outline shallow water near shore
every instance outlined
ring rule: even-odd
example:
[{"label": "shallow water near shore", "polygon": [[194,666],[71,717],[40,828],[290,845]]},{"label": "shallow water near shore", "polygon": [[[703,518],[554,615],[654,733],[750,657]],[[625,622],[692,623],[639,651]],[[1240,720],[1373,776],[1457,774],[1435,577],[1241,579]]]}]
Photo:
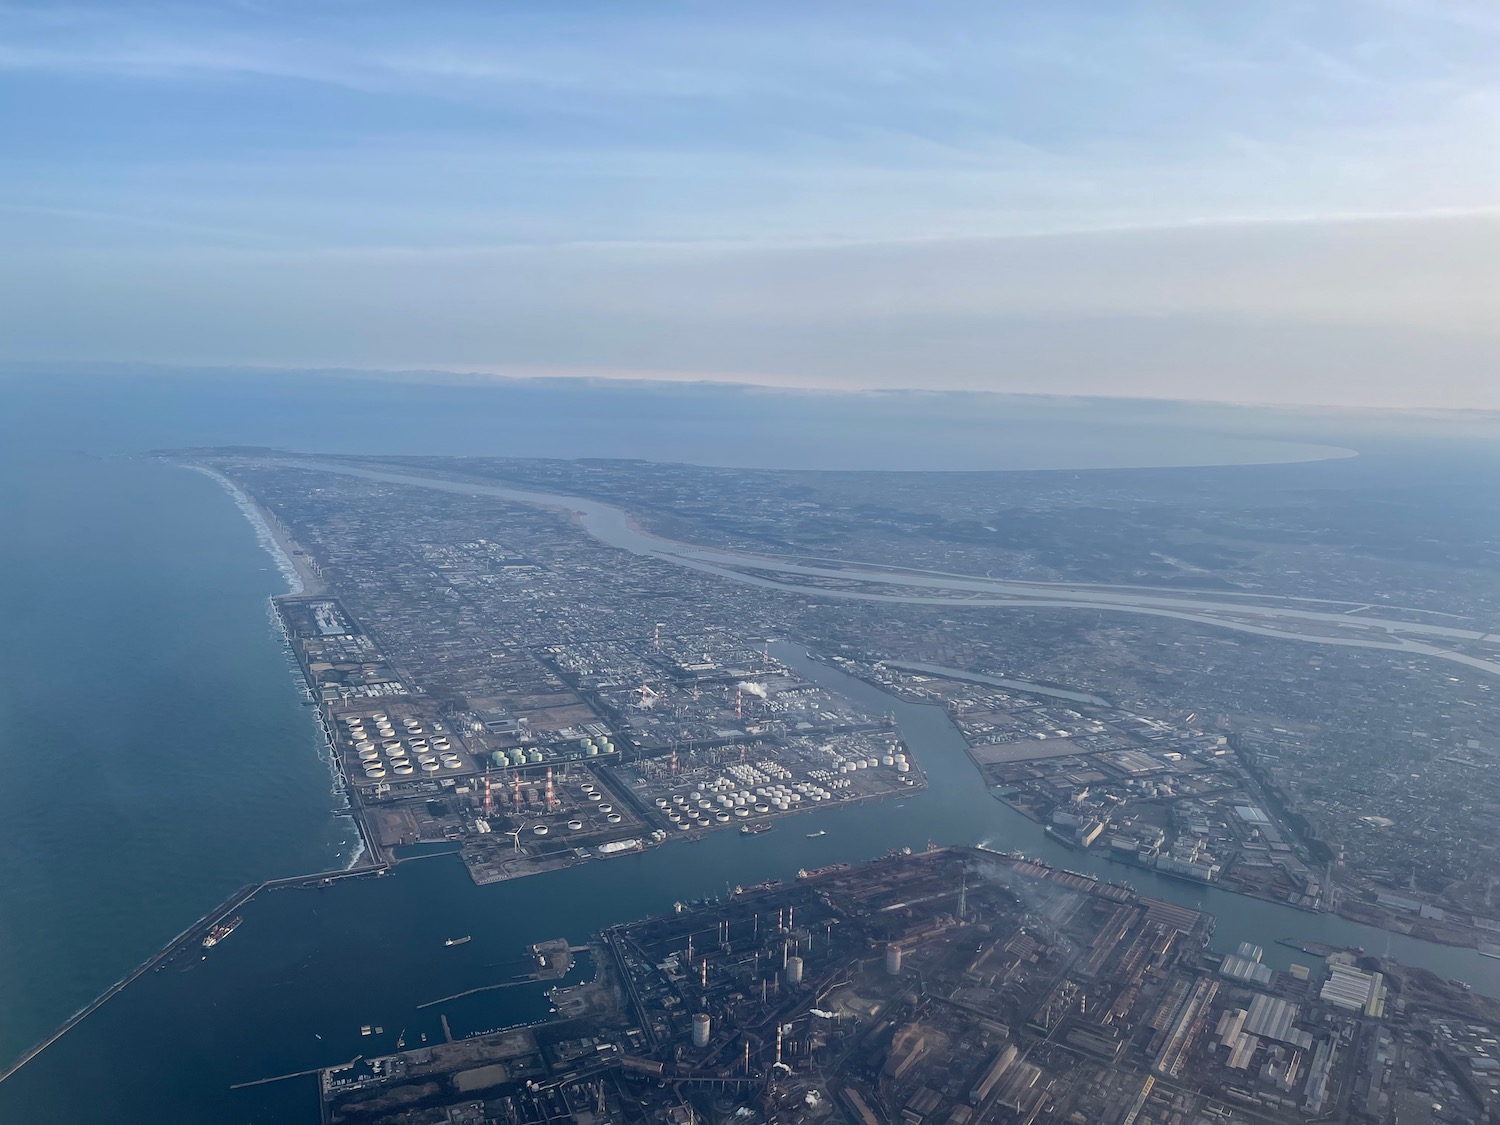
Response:
[{"label": "shallow water near shore", "polygon": [[0,462],[0,622],[0,765],[0,1057],[8,1063],[238,887],[270,876],[339,865],[357,842],[352,823],[331,813],[336,800],[312,709],[303,705],[269,612],[268,598],[286,585],[248,523],[213,480],[156,462],[57,455]]}]

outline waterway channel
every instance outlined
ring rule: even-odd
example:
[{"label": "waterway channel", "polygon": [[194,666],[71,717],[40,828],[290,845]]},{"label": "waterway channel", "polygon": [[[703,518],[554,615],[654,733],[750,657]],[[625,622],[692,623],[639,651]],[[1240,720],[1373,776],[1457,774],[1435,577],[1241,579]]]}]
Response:
[{"label": "waterway channel", "polygon": [[[546,1016],[549,1006],[541,984],[486,992],[430,1008],[432,1000],[514,977],[525,945],[561,935],[579,943],[604,926],[670,908],[675,900],[721,895],[736,883],[793,877],[800,866],[869,859],[894,847],[923,848],[929,841],[1017,849],[1061,866],[1133,882],[1142,892],[1212,911],[1218,917],[1216,947],[1254,940],[1278,968],[1302,956],[1275,943],[1282,936],[1364,947],[1468,981],[1491,995],[1500,995],[1500,962],[1350,923],[1118,866],[1054,843],[1034,824],[990,796],[966,754],[962,737],[940,707],[906,703],[784,643],[773,651],[795,670],[877,713],[892,713],[930,782],[927,791],[871,804],[829,809],[780,823],[773,831],[749,839],[731,831],[539,877],[477,888],[453,855],[411,861],[385,877],[354,880],[319,890],[282,890],[263,894],[245,908],[243,926],[205,959],[195,952],[139,979],[0,1086],[0,1120],[62,1125],[82,1120],[125,1125],[162,1121],[317,1122],[315,1080],[309,1075],[235,1090],[237,1084],[392,1051],[403,1033],[408,1046],[451,1032],[455,1037]],[[444,938],[471,933],[473,941],[447,949]]]}]

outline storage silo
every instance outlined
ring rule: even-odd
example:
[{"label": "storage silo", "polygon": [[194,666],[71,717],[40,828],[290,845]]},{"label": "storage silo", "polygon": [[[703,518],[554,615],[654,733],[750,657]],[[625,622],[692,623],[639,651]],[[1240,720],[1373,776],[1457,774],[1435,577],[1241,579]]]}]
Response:
[{"label": "storage silo", "polygon": [[886,948],[885,955],[885,965],[886,971],[889,975],[896,976],[902,974],[903,952],[900,946],[894,943],[889,943]]}]

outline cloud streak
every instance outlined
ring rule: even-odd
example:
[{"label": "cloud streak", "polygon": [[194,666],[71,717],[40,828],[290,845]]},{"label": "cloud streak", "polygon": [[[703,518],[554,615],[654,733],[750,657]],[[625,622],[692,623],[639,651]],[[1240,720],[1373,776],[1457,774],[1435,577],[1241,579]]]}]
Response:
[{"label": "cloud streak", "polygon": [[[898,385],[890,356],[906,356],[911,384],[1062,378],[1067,357],[1090,364],[1073,338],[1085,323],[1124,346],[1150,347],[1184,372],[1197,348],[1201,398],[1229,393],[1214,349],[1255,323],[1268,355],[1313,348],[1346,382],[1318,384],[1340,402],[1364,395],[1362,332],[1447,341],[1435,350],[1463,368],[1442,391],[1452,406],[1488,358],[1500,185],[1500,89],[1493,68],[1500,27],[1472,6],[1389,1],[1350,8],[1282,0],[1264,5],[924,7],[898,5],[610,6],[299,4],[0,6],[0,95],[29,107],[0,125],[0,289],[11,301],[0,359],[82,357],[178,361],[731,371],[771,380]],[[1150,355],[1115,365],[1119,379],[1151,384]],[[857,344],[860,324],[885,350],[869,355]]]}]

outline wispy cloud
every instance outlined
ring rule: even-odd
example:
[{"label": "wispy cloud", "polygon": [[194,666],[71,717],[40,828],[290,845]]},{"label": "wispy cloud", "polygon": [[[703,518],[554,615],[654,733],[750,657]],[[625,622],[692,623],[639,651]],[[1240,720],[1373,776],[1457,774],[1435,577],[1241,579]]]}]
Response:
[{"label": "wispy cloud", "polygon": [[[857,350],[813,329],[875,315],[929,343],[945,317],[975,340],[983,318],[1226,317],[1341,331],[1392,324],[1404,331],[1487,334],[1475,307],[1500,195],[1499,22],[1474,5],[1388,0],[1362,5],[1015,6],[852,4],[723,6],[329,3],[0,5],[0,95],[28,110],[0,123],[0,239],[14,251],[0,273],[30,311],[10,355],[48,353],[42,293],[72,306],[55,322],[54,351],[84,340],[162,339],[175,321],[138,306],[136,322],[118,320],[117,283],[220,324],[232,307],[246,323],[281,324],[291,291],[309,322],[286,356],[359,351],[343,295],[378,315],[409,362],[443,362],[424,324],[447,326],[455,362],[475,362],[518,339],[532,340],[526,360],[598,368],[642,369],[663,357],[632,352],[623,320],[696,340],[692,321],[752,323],[765,377],[809,376],[794,347],[852,366]],[[503,333],[483,329],[495,306],[602,327],[586,356],[511,319]],[[722,353],[696,342],[687,363],[732,368]],[[276,262],[318,285],[273,283]],[[1452,239],[1453,216],[1472,216],[1468,241]],[[519,255],[527,270],[512,277],[496,262]],[[978,378],[978,351],[953,364]]]}]

